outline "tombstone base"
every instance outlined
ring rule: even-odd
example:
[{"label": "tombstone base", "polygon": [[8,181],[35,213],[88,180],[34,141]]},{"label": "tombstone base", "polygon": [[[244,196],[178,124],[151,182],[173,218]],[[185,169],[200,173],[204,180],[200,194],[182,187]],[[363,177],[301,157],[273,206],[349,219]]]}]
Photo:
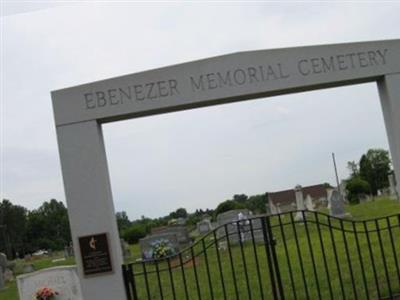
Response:
[{"label": "tombstone base", "polygon": [[336,215],[330,214],[330,216],[341,219],[351,219],[354,217],[351,214],[351,213],[346,212],[346,213],[338,215]]},{"label": "tombstone base", "polygon": [[301,212],[297,212],[294,218],[296,222],[297,221],[304,221],[303,213]]}]

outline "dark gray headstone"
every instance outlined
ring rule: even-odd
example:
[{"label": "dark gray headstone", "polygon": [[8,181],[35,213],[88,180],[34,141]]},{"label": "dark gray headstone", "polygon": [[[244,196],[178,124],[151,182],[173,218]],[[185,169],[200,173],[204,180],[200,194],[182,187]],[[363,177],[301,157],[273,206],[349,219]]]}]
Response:
[{"label": "dark gray headstone", "polygon": [[170,225],[172,226],[167,226],[163,227],[155,228],[152,229],[152,235],[157,234],[167,234],[176,235],[178,242],[180,246],[184,246],[191,242],[190,238],[189,233],[186,227],[187,226],[179,225]]},{"label": "dark gray headstone", "polygon": [[4,253],[0,253],[0,267],[4,268],[3,269],[3,273],[4,271],[7,267],[7,257]]},{"label": "dark gray headstone", "polygon": [[205,234],[212,230],[212,228],[213,228],[210,220],[209,219],[205,219],[197,223],[197,230],[198,230],[200,234]]},{"label": "dark gray headstone", "polygon": [[[244,241],[251,240],[252,238],[250,223],[249,219],[254,217],[253,216],[248,209],[238,209],[237,210],[233,210],[222,213],[217,216],[218,227],[219,226],[226,224],[228,234],[229,238],[229,243],[232,245],[239,243],[240,240]],[[261,227],[261,223],[260,219],[256,218],[251,220],[254,238],[256,242],[263,241],[263,237]],[[217,238],[223,243],[228,241],[225,240],[220,239],[226,236],[225,228],[224,226],[217,230]],[[238,222],[240,213],[243,219]]]},{"label": "dark gray headstone", "polygon": [[33,264],[26,264],[24,265],[23,266],[23,273],[30,273],[34,271],[35,271]]},{"label": "dark gray headstone", "polygon": [[5,286],[4,274],[4,270],[3,267],[0,266],[0,290],[2,290]]},{"label": "dark gray headstone", "polygon": [[344,203],[340,194],[337,190],[332,191],[332,195],[330,201],[330,215],[336,217],[342,218],[345,216]]},{"label": "dark gray headstone", "polygon": [[177,254],[179,250],[179,244],[178,239],[176,234],[172,233],[161,233],[159,234],[153,234],[139,240],[139,244],[141,249],[142,257],[144,259],[152,259],[153,257],[154,244],[160,241],[167,241],[169,245],[173,250]]}]

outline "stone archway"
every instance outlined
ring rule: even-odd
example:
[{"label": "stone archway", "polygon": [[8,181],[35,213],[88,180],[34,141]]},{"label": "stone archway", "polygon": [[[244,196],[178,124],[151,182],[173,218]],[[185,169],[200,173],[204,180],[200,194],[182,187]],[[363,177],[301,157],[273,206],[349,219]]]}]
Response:
[{"label": "stone archway", "polygon": [[[396,177],[400,179],[400,40],[379,41],[244,52],[215,57],[90,83],[52,92],[55,121],[67,203],[74,246],[84,299],[126,299],[121,270],[122,258],[101,127],[102,123],[175,111],[298,92],[368,82],[377,82]],[[88,272],[93,254],[80,252],[80,242],[85,243],[85,237],[92,237],[108,244],[109,259],[102,260],[107,253],[98,253],[97,264]]]}]

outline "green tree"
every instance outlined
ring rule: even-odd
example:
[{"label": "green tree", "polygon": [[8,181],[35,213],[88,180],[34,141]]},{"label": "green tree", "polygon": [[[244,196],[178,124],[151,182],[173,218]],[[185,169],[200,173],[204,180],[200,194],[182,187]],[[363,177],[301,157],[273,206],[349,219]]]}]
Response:
[{"label": "green tree", "polygon": [[233,200],[239,203],[244,204],[245,204],[248,199],[248,196],[244,194],[236,194],[233,196]]},{"label": "green tree", "polygon": [[390,166],[391,164],[388,151],[381,149],[369,149],[367,153],[362,156],[359,163],[359,176],[363,179],[369,183],[372,195],[377,195],[378,190],[389,186],[388,178],[391,168]]},{"label": "green tree", "polygon": [[265,213],[266,211],[266,205],[268,201],[268,199],[267,194],[262,194],[258,195],[254,195],[249,197],[246,203],[246,208],[247,208],[253,212],[256,213]]},{"label": "green tree", "polygon": [[139,222],[134,224],[124,230],[122,234],[123,239],[129,243],[131,243],[129,244],[136,243],[140,240],[138,239],[145,237],[147,233],[147,228],[145,224]]},{"label": "green tree", "polygon": [[350,176],[352,177],[357,176],[359,176],[359,169],[358,164],[354,161],[349,161],[347,164],[347,168],[348,168],[350,172]]},{"label": "green tree", "polygon": [[52,198],[49,202],[45,202],[37,209],[32,211],[28,214],[27,233],[27,237],[29,241],[29,251],[34,251],[38,249],[46,249],[59,250],[63,249],[65,245],[69,244],[71,237],[67,210],[63,203]]},{"label": "green tree", "polygon": [[240,209],[245,208],[245,205],[236,201],[232,200],[227,200],[225,201],[220,203],[217,207],[214,213],[215,213],[215,217],[216,216],[221,213],[231,210],[236,209]]},{"label": "green tree", "polygon": [[122,231],[129,227],[131,224],[131,223],[125,211],[121,211],[116,213],[116,218],[119,232],[122,233]]},{"label": "green tree", "polygon": [[349,202],[353,204],[359,203],[360,199],[360,197],[366,195],[370,194],[370,186],[368,182],[358,176],[353,177],[347,182],[346,187]]},{"label": "green tree", "polygon": [[180,218],[185,218],[189,215],[188,214],[185,208],[179,208],[175,211],[170,213],[170,217],[175,219]]},{"label": "green tree", "polygon": [[5,251],[8,256],[15,256],[16,252],[23,253],[24,251],[24,244],[26,236],[27,218],[27,209],[23,207],[18,205],[13,205],[8,199],[3,199],[0,203],[0,223],[1,227],[0,234],[0,251]]}]

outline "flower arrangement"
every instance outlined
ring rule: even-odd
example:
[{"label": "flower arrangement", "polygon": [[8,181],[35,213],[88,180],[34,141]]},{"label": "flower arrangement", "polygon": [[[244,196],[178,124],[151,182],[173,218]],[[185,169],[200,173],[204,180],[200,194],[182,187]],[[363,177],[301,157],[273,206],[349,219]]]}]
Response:
[{"label": "flower arrangement", "polygon": [[173,255],[177,252],[176,251],[173,247],[171,243],[168,240],[162,239],[156,241],[151,244],[152,248],[152,258],[157,259]]},{"label": "flower arrangement", "polygon": [[37,300],[48,300],[55,299],[55,295],[56,297],[59,293],[50,288],[46,287],[42,287],[44,288],[40,288],[36,291],[34,299]]}]

